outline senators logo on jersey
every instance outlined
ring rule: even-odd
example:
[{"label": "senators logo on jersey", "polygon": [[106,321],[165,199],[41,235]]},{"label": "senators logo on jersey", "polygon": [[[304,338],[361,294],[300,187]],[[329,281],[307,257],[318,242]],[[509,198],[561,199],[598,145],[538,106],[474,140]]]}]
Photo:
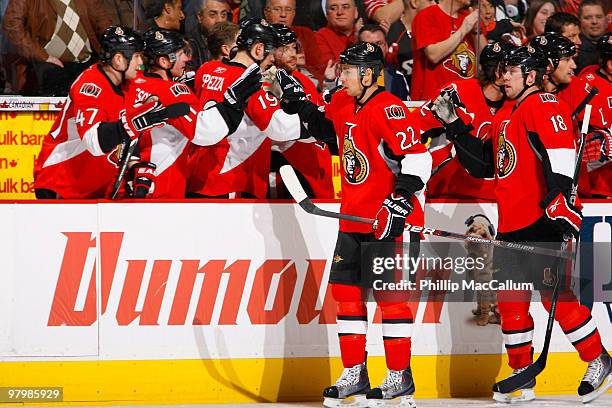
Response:
[{"label": "senators logo on jersey", "polygon": [[455,73],[460,77],[465,79],[475,77],[476,59],[475,55],[465,42],[461,42],[450,56],[450,57],[443,62],[443,66],[448,70]]},{"label": "senators logo on jersey", "polygon": [[347,129],[344,138],[342,157],[342,161],[344,170],[345,178],[350,184],[361,184],[367,177],[369,171],[367,157],[355,146],[353,138],[351,134],[352,129],[357,125],[346,122]]},{"label": "senators logo on jersey", "polygon": [[505,121],[502,125],[498,136],[497,155],[497,161],[496,165],[497,169],[497,174],[499,178],[504,178],[511,174],[515,167],[516,163],[516,151],[514,147],[505,137],[505,130],[509,121]]}]

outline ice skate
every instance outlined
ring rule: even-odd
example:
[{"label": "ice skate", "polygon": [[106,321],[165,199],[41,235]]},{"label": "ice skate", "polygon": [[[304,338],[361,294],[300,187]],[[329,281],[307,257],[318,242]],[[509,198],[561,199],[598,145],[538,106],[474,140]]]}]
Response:
[{"label": "ice skate", "polygon": [[345,368],[341,375],[333,386],[328,387],[323,391],[324,401],[323,405],[327,408],[344,407],[367,407],[367,403],[364,395],[370,390],[370,384],[366,364],[362,363],[349,368]]},{"label": "ice skate", "polygon": [[[498,392],[494,392],[493,399],[498,402],[507,403],[512,403],[530,401],[535,399],[535,395],[534,388],[536,384],[535,378],[522,388],[511,393],[505,394]],[[513,375],[515,375],[525,370],[527,367],[522,368],[514,370]]]},{"label": "ice skate", "polygon": [[594,360],[588,363],[587,370],[582,380],[578,389],[578,393],[581,397],[583,403],[587,403],[597,398],[608,390],[612,385],[612,359],[605,349],[602,354]]},{"label": "ice skate", "polygon": [[388,370],[387,376],[381,385],[369,391],[366,395],[369,407],[389,407],[416,408],[413,396],[415,390],[415,386],[413,381],[411,368],[399,371],[393,370]]}]

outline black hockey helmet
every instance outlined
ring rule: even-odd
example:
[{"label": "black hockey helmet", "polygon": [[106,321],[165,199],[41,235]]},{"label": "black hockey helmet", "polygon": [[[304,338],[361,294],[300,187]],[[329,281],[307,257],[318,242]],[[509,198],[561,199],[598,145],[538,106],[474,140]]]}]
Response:
[{"label": "black hockey helmet", "polygon": [[546,70],[548,63],[546,56],[540,51],[528,45],[517,47],[507,52],[504,56],[502,62],[503,67],[517,66],[521,68],[521,71],[525,74],[533,70],[537,71],[542,77]]},{"label": "black hockey helmet", "polygon": [[131,28],[119,26],[109,26],[103,33],[100,39],[100,42],[102,50],[100,59],[104,62],[109,63],[112,58],[117,52],[121,52],[125,57],[126,59],[130,60],[133,54],[144,50],[145,44],[141,36]]},{"label": "black hockey helmet", "polygon": [[347,48],[340,54],[339,59],[341,64],[354,65],[359,66],[360,75],[364,76],[366,68],[371,68],[374,74],[374,78],[378,77],[384,65],[384,56],[380,47],[376,44],[365,42],[360,42]]},{"label": "black hockey helmet", "polygon": [[273,24],[272,26],[276,33],[277,37],[277,46],[284,46],[293,43],[297,43],[298,39],[296,33],[287,26],[283,24]]},{"label": "black hockey helmet", "polygon": [[597,44],[597,48],[599,52],[602,61],[604,64],[607,60],[612,59],[612,32],[607,32],[598,40]]},{"label": "black hockey helmet", "polygon": [[176,53],[187,45],[183,36],[183,35],[176,31],[157,28],[153,28],[144,33],[145,49],[145,54],[154,61],[158,57],[166,56],[173,63],[177,60]]},{"label": "black hockey helmet", "polygon": [[487,44],[483,49],[480,55],[479,62],[484,70],[496,69],[506,53],[517,47],[511,43],[505,42],[494,42],[496,43]]},{"label": "black hockey helmet", "polygon": [[553,66],[553,70],[557,68],[561,59],[574,56],[577,51],[575,44],[569,39],[560,34],[552,32],[550,32],[543,35],[537,36],[531,40],[530,45],[543,53]]},{"label": "black hockey helmet", "polygon": [[277,45],[277,35],[273,27],[264,19],[253,18],[249,18],[240,23],[240,32],[237,38],[236,43],[238,50],[250,50],[255,43],[260,43],[264,44],[266,55],[271,52]]}]

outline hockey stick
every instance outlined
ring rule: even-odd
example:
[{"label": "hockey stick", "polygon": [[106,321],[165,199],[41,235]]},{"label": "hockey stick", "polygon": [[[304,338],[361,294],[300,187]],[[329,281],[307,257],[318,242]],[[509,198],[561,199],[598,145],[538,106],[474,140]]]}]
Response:
[{"label": "hockey stick", "polygon": [[[285,165],[280,168],[281,177],[287,189],[291,195],[304,211],[311,214],[331,218],[373,225],[375,219],[368,218],[324,210],[318,207],[309,199],[301,185],[293,168],[289,165]],[[491,240],[437,229],[406,224],[405,231],[420,233],[435,236],[492,245],[504,248],[567,259],[571,257],[565,251],[537,247],[525,244],[495,240]]]},{"label": "hockey stick", "polygon": [[[554,322],[556,308],[559,290],[559,274],[557,268],[557,274],[553,291],[545,335],[544,344],[540,355],[536,361],[519,373],[494,384],[492,391],[506,394],[513,392],[525,386],[544,370],[546,364]],[[585,112],[581,130],[580,144],[572,182],[572,188],[569,202],[573,205],[576,201],[579,175],[586,142],[586,136],[588,129],[591,111],[591,105],[584,104]],[[564,235],[564,242],[560,250],[567,252],[568,245],[571,241],[571,236]],[[587,97],[590,95],[589,101],[597,93],[597,89],[593,88]],[[574,258],[575,251],[573,251],[572,258]],[[577,114],[581,113],[577,109]],[[579,242],[577,238],[576,244]]]},{"label": "hockey stick", "polygon": [[[185,102],[178,102],[156,111],[150,112],[143,117],[146,118],[148,123],[160,123],[172,118],[183,116],[188,114],[190,110],[190,106]],[[115,199],[121,186],[123,180],[130,160],[135,150],[142,133],[132,140],[127,149],[123,148],[120,163],[120,168],[119,173],[114,183],[112,193],[111,191],[110,199]]]}]

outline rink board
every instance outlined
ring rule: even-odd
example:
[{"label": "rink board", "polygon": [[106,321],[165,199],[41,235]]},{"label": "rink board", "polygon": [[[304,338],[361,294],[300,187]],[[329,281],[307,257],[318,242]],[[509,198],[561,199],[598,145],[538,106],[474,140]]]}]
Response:
[{"label": "rink board", "polygon": [[[249,401],[316,400],[322,388],[332,382],[341,370],[335,325],[335,305],[325,285],[337,231],[337,221],[304,214],[295,204],[263,202],[125,203],[104,202],[55,204],[17,203],[0,205],[0,289],[0,359],[0,386],[64,386],[65,401],[154,403],[243,402]],[[508,374],[499,326],[476,327],[470,311],[472,304],[440,304],[425,302],[418,305],[412,350],[418,397],[435,397],[487,395],[494,380]],[[539,393],[573,393],[585,368],[557,326],[548,370],[537,380]],[[466,217],[482,212],[496,221],[496,205],[488,203],[434,203],[427,205],[428,225],[462,233]],[[582,241],[610,241],[612,234],[612,202],[586,202]],[[380,323],[373,323],[367,340],[371,378],[376,384],[385,375]],[[592,311],[607,349],[612,348],[610,304],[595,303]],[[534,349],[540,350],[547,316],[539,303],[531,305],[536,326]],[[595,285],[606,286],[612,278],[609,270],[596,278]],[[323,208],[338,210],[337,203],[324,203]]]}]

